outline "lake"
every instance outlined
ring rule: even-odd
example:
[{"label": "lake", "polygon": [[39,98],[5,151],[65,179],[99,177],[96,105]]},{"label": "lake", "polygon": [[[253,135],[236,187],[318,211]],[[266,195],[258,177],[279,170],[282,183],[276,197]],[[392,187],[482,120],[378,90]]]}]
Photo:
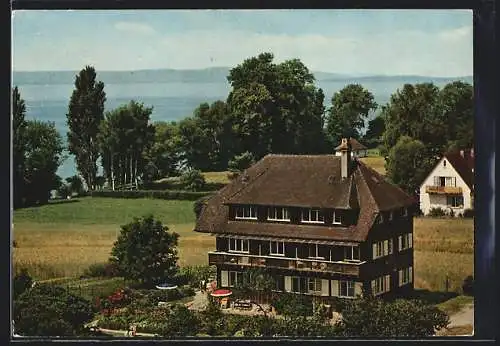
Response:
[{"label": "lake", "polygon": [[[216,82],[184,82],[108,84],[104,81],[107,98],[105,109],[110,110],[127,103],[132,99],[153,107],[152,121],[177,121],[191,115],[196,107],[201,103],[206,102],[210,103],[219,100],[225,100],[230,90],[230,85],[226,81]],[[27,111],[26,118],[44,121],[52,121],[65,140],[67,131],[66,116],[70,96],[74,88],[73,84],[21,84],[17,85],[23,98],[26,103]],[[387,79],[379,81],[363,81],[362,85],[373,93],[377,103],[384,104],[389,100],[391,94],[403,86],[403,81]],[[316,83],[325,92],[325,105],[327,108],[331,101],[332,95],[350,83],[356,83],[356,79],[344,79],[346,80],[332,81],[321,80]],[[76,174],[74,159],[70,156],[60,167],[57,173],[63,178]]]}]

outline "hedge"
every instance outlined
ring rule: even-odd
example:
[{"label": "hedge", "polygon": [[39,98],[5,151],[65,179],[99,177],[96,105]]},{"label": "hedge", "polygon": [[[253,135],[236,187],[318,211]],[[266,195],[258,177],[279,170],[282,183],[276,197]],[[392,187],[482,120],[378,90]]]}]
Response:
[{"label": "hedge", "polygon": [[106,190],[104,191],[93,191],[91,195],[94,197],[101,197],[124,198],[128,199],[139,198],[148,198],[170,200],[189,200],[194,201],[202,197],[208,196],[214,192],[209,191],[191,192],[193,191],[159,190],[122,190],[118,191]]}]

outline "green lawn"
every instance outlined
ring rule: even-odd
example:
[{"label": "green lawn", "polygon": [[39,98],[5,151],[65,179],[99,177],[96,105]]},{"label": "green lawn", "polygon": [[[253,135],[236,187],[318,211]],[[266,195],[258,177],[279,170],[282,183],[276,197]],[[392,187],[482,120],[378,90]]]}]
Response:
[{"label": "green lawn", "polygon": [[149,199],[133,199],[86,197],[66,201],[59,201],[38,207],[19,209],[14,212],[14,225],[25,222],[44,223],[56,223],[90,225],[94,224],[99,225],[121,225],[130,221],[135,217],[139,217],[148,214],[152,214],[168,225],[173,224],[184,224],[194,222],[193,201]]},{"label": "green lawn", "polygon": [[172,231],[179,233],[179,261],[181,265],[208,264],[207,252],[215,247],[215,239],[209,235],[194,232],[194,223],[193,202],[176,200],[94,198],[86,197],[67,202],[53,203],[44,206],[15,210],[14,215],[14,228],[13,235],[17,245],[13,252],[13,259],[15,270],[26,267],[35,278],[39,280],[61,277],[73,277],[81,275],[89,265],[107,261],[114,242],[120,231],[120,226],[132,221],[133,217],[151,213],[162,221]]}]

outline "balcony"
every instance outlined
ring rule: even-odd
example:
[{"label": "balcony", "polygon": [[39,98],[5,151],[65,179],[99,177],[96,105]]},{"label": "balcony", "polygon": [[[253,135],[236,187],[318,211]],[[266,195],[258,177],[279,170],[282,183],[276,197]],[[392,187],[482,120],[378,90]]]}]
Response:
[{"label": "balcony", "polygon": [[233,265],[253,267],[272,268],[322,273],[337,273],[356,276],[360,276],[360,267],[364,262],[330,262],[322,260],[283,258],[268,256],[261,256],[242,254],[238,254],[222,252],[209,252],[209,265]]},{"label": "balcony", "polygon": [[426,193],[433,194],[462,194],[462,187],[446,186],[426,185]]}]

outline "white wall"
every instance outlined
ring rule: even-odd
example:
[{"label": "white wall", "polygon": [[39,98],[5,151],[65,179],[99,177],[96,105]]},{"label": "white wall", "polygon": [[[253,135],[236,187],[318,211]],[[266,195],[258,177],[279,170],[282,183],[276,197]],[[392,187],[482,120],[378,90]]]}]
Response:
[{"label": "white wall", "polygon": [[[449,207],[447,205],[447,199],[445,194],[429,194],[425,192],[427,185],[434,185],[434,176],[447,176],[456,177],[456,186],[461,187],[463,192],[464,206],[461,208],[452,208],[456,216],[461,213],[466,209],[472,208],[471,203],[471,190],[451,164],[445,159],[447,158],[442,158],[420,187],[420,207],[425,216],[431,208],[441,208],[447,211]],[[446,167],[442,162],[446,160]]]}]

